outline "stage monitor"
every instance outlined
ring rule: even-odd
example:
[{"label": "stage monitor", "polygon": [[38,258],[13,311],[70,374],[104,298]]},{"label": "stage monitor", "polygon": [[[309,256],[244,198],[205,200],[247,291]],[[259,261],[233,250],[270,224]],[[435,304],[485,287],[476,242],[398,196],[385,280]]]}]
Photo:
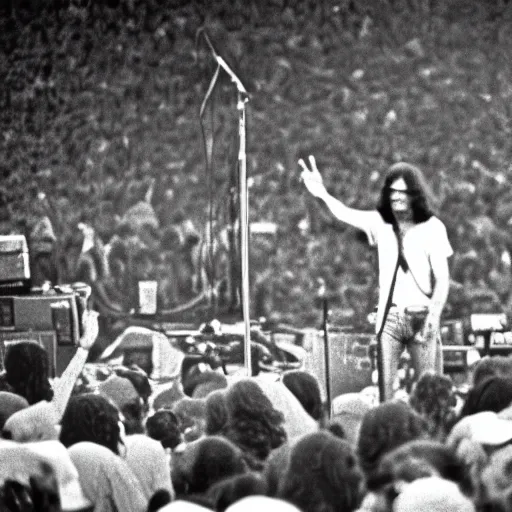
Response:
[{"label": "stage monitor", "polygon": [[80,334],[79,315],[77,303],[77,295],[73,293],[55,293],[0,296],[0,331],[55,331],[58,345],[77,345]]}]

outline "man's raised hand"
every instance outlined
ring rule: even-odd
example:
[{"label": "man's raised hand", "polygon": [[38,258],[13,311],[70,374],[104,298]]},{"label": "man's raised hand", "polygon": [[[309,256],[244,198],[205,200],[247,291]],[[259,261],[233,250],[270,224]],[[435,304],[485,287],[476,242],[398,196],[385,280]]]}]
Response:
[{"label": "man's raised hand", "polygon": [[316,161],[314,156],[310,155],[309,158],[310,169],[302,158],[298,161],[299,165],[302,169],[301,178],[308,191],[315,197],[321,197],[326,191],[323,181],[322,177],[317,167]]}]

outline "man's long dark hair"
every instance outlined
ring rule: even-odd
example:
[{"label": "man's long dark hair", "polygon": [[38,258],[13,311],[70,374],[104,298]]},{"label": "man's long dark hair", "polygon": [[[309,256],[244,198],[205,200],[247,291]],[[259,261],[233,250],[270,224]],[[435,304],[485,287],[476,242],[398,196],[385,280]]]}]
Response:
[{"label": "man's long dark hair", "polygon": [[422,222],[426,221],[435,214],[430,204],[430,191],[426,183],[423,175],[419,168],[405,162],[400,162],[392,165],[387,171],[381,193],[377,209],[386,223],[392,224],[396,223],[394,215],[391,208],[390,195],[390,189],[392,184],[398,179],[403,178],[408,188],[408,192],[411,199],[411,205],[413,216],[413,220],[416,224]]}]

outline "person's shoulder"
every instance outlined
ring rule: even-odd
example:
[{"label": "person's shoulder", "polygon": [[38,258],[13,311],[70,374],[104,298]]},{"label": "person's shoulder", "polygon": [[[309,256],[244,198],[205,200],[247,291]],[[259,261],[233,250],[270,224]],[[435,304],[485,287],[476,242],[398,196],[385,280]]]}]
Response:
[{"label": "person's shoulder", "polygon": [[441,229],[445,231],[446,227],[443,221],[438,217],[434,215],[432,215],[429,219],[419,224],[419,225],[424,227],[425,228],[430,230],[437,231]]}]

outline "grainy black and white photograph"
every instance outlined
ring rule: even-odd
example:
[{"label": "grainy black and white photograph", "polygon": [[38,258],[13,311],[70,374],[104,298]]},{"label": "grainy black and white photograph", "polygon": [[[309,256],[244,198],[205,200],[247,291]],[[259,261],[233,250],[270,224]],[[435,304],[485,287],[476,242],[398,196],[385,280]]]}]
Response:
[{"label": "grainy black and white photograph", "polygon": [[0,0],[0,512],[512,512],[512,3],[508,0]]}]

